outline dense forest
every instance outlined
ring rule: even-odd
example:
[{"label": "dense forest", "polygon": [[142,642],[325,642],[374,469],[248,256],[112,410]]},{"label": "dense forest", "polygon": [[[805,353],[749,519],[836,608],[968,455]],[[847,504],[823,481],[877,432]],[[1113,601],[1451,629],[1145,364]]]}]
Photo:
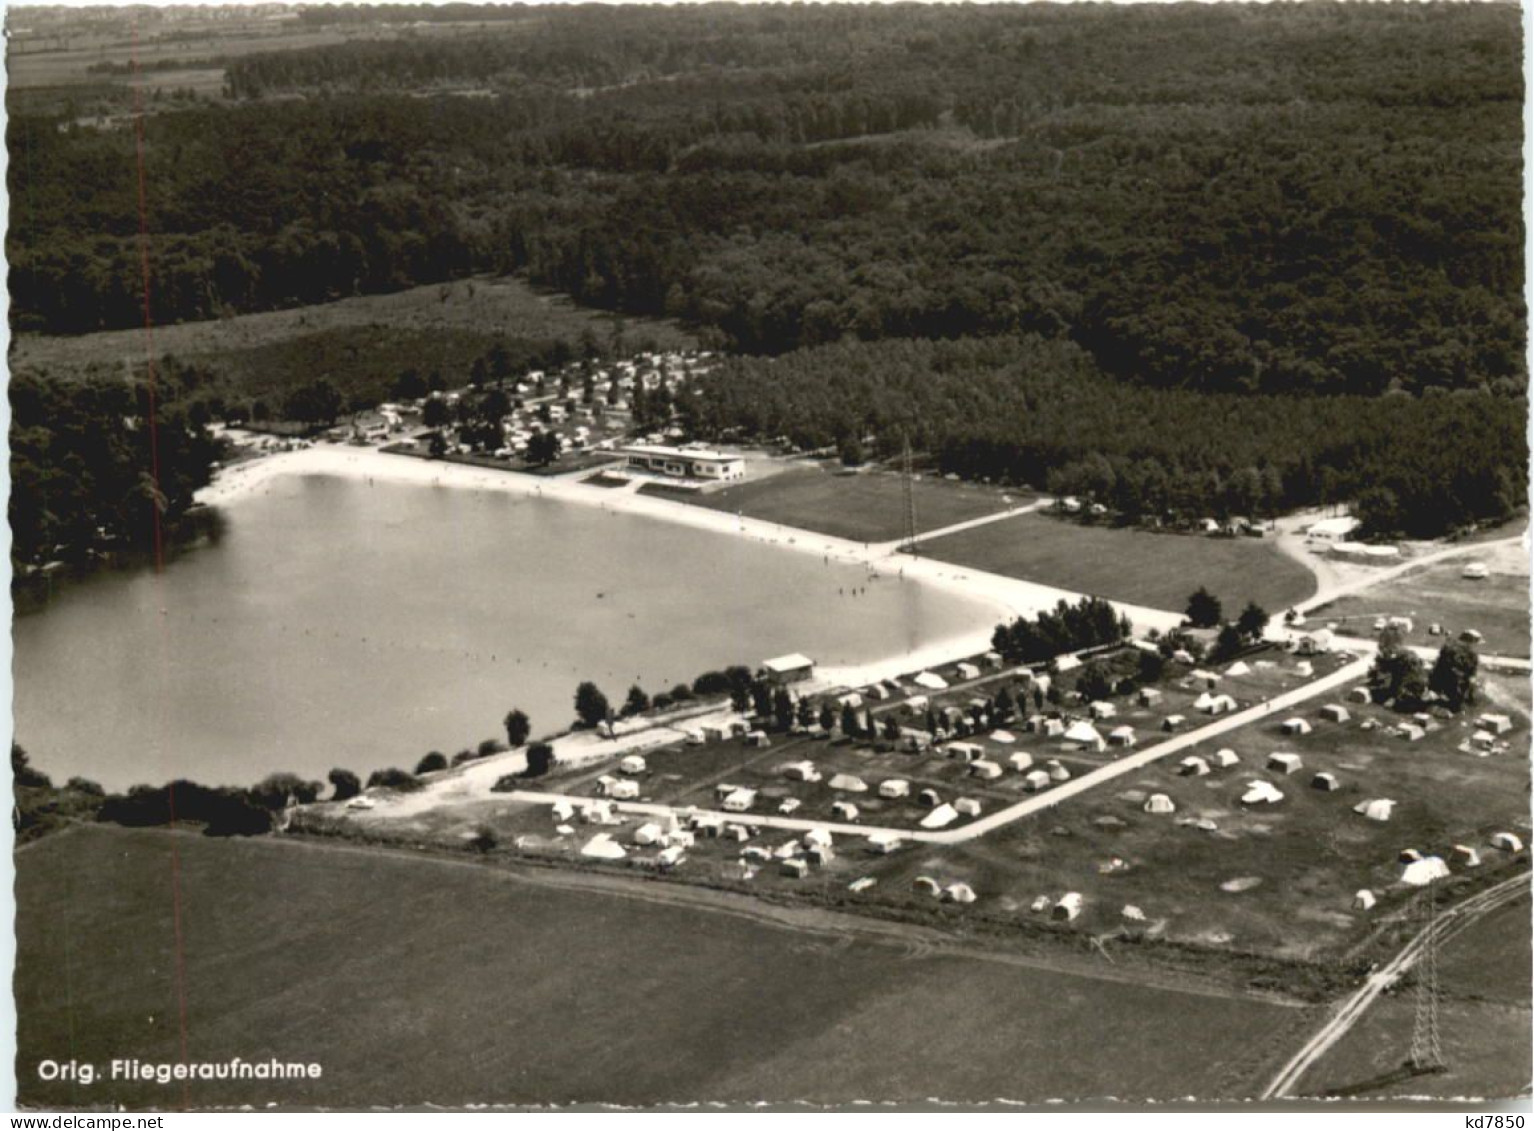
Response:
[{"label": "dense forest", "polygon": [[98,380],[74,382],[13,375],[9,385],[12,419],[10,435],[12,488],[9,503],[13,560],[18,572],[51,561],[78,561],[103,549],[146,550],[192,504],[194,491],[208,482],[220,448],[204,427],[190,419],[183,405],[162,387],[156,404],[147,381]]},{"label": "dense forest", "polygon": [[[700,435],[790,436],[805,444],[871,434],[887,453],[908,431],[947,471],[1072,490],[1134,518],[1182,512],[1257,513],[1315,501],[1356,501],[1374,531],[1430,534],[1509,512],[1526,482],[1521,36],[1516,5],[1347,5],[728,6],[533,7],[499,11],[470,34],[420,32],[227,59],[223,99],[155,108],[142,127],[153,317],[163,323],[308,304],[488,272],[518,273],[597,309],[681,318],[708,344],[744,356],[678,407]],[[12,327],[63,334],[137,325],[144,317],[135,131],[36,112],[28,102],[8,122]],[[352,6],[304,11],[312,27],[389,17]],[[475,7],[415,11],[425,23],[467,24]]]},{"label": "dense forest", "polygon": [[1232,516],[1267,517],[1304,505],[1350,502],[1373,533],[1437,536],[1465,522],[1505,520],[1524,500],[1527,469],[1524,399],[1472,390],[1411,395],[1301,397],[1153,389],[1108,378],[1077,345],[1030,335],[954,341],[844,342],[769,358],[732,358],[676,399],[677,412],[694,433],[710,438],[779,437],[808,450],[873,439],[875,455],[894,456],[906,441],[932,455],[940,472],[1041,487],[1101,503],[1129,521]]},{"label": "dense forest", "polygon": [[[1033,333],[1076,342],[1108,373],[1160,385],[1214,390],[1353,393],[1523,384],[1520,37],[1515,6],[1290,6],[747,7],[555,9],[471,36],[368,41],[235,58],[226,71],[233,102],[157,113],[146,122],[145,157],[158,319],[177,320],[304,303],[484,271],[519,270],[597,307],[685,316],[734,349],[774,353],[840,339]],[[140,315],[134,134],[23,114],[10,120],[14,325],[58,333],[132,324]]]}]

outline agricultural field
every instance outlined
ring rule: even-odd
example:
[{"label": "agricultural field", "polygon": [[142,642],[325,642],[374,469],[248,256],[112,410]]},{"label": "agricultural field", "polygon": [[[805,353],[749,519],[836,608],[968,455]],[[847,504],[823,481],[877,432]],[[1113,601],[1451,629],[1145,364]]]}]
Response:
[{"label": "agricultural field", "polygon": [[[855,541],[882,542],[901,539],[906,533],[905,500],[901,477],[894,472],[869,469],[853,472],[836,467],[797,463],[775,474],[710,492],[686,494],[685,499],[697,505]],[[1029,503],[1033,497],[1027,490],[997,488],[924,476],[911,483],[917,531],[931,531]],[[647,486],[644,493],[676,494]]]},{"label": "agricultural field", "polygon": [[[1530,655],[1529,565],[1521,549],[1514,545],[1508,553],[1489,553],[1482,558],[1490,570],[1484,579],[1468,579],[1462,576],[1468,558],[1432,564],[1315,609],[1310,616],[1319,621],[1336,622],[1352,636],[1372,635],[1378,618],[1404,616],[1413,620],[1412,631],[1405,636],[1407,644],[1436,647],[1468,628],[1483,634],[1482,652],[1526,658]],[[1443,635],[1428,632],[1434,623],[1443,627]]]},{"label": "agricultural field", "polygon": [[[638,881],[579,886],[556,874],[265,838],[243,841],[87,826],[44,841],[17,856],[17,986],[19,1104],[26,1106],[200,1106],[248,1102],[308,1105],[814,1100],[1081,1099],[1111,1091],[1122,1100],[1252,1095],[1301,1033],[1307,1012],[1238,995],[1160,988],[1032,967],[1003,956],[949,950],[935,933],[818,912],[797,913],[695,891],[685,905]],[[180,988],[184,988],[186,1058],[195,1061],[283,1059],[322,1064],[321,1080],[181,1085],[39,1083],[31,1066],[46,1056],[107,1064],[114,1055],[171,1063],[181,1060]],[[169,887],[176,852],[183,942],[178,955]]]},{"label": "agricultural field", "polygon": [[922,554],[939,560],[1152,608],[1182,611],[1192,591],[1202,584],[1220,599],[1228,615],[1234,615],[1251,599],[1274,614],[1310,598],[1316,587],[1312,573],[1263,539],[1153,533],[1139,530],[1087,525],[1046,514],[1032,514],[981,526],[922,544]]},{"label": "agricultural field", "polygon": [[[292,388],[326,376],[348,399],[374,403],[388,399],[397,376],[408,367],[424,375],[440,371],[450,388],[466,383],[472,362],[499,343],[512,355],[542,348],[557,340],[567,342],[577,357],[587,345],[619,356],[652,345],[663,350],[696,348],[696,340],[669,322],[622,318],[577,308],[568,298],[535,290],[518,279],[502,277],[464,280],[292,309],[155,327],[156,354],[211,367],[225,399],[265,397],[275,402]],[[79,374],[93,368],[120,369],[126,357],[138,365],[145,354],[142,330],[120,330],[68,337],[25,334],[14,337],[9,363],[15,373]]]},{"label": "agricultural field", "polygon": [[1416,1000],[1415,972],[1409,973],[1397,988],[1378,999],[1361,1021],[1315,1064],[1299,1084],[1303,1095],[1338,1094],[1367,1099],[1420,1095],[1491,1098],[1528,1096],[1531,1089],[1531,961],[1528,899],[1522,897],[1449,939],[1439,955],[1440,1033],[1447,1070],[1439,1074],[1408,1077],[1400,1071],[1410,1055]]}]

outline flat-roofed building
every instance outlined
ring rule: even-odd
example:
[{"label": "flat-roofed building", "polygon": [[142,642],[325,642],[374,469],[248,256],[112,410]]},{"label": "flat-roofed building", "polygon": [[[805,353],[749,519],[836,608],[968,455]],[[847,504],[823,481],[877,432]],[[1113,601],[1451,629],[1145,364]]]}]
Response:
[{"label": "flat-roofed building", "polygon": [[744,478],[745,464],[743,457],[709,449],[676,447],[654,444],[636,444],[621,449],[628,469],[671,477],[710,481],[725,481]]}]

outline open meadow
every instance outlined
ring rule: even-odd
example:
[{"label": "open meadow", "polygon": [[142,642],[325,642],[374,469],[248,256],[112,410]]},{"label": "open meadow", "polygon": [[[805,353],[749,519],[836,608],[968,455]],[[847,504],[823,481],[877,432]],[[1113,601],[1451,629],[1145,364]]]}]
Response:
[{"label": "open meadow", "polygon": [[[811,466],[798,463],[774,474],[706,493],[678,493],[646,486],[643,491],[679,497],[697,505],[855,541],[882,542],[903,538],[907,530],[903,483],[898,473],[871,469],[846,471],[837,466]],[[917,532],[931,531],[1027,504],[1034,497],[1027,490],[997,488],[924,476],[911,483]]]},{"label": "open meadow", "polygon": [[[538,351],[557,341],[566,342],[577,358],[586,344],[617,353],[652,347],[665,350],[696,347],[696,339],[669,322],[614,316],[577,307],[567,297],[540,291],[514,277],[460,280],[292,309],[155,327],[155,354],[210,368],[226,399],[267,397],[276,405],[283,393],[321,377],[329,379],[347,399],[373,403],[390,398],[396,377],[409,367],[424,376],[439,372],[451,388],[466,383],[472,362],[500,344],[516,363],[518,351]],[[21,334],[12,339],[10,363],[13,373],[81,374],[93,368],[120,369],[126,360],[140,366],[144,356],[143,331],[134,329],[70,336]]]},{"label": "open meadow", "polygon": [[949,562],[1148,607],[1181,611],[1194,590],[1203,584],[1220,599],[1228,615],[1233,616],[1251,599],[1274,614],[1306,599],[1316,591],[1314,577],[1305,567],[1262,539],[1212,537],[1093,526],[1045,514],[1030,514],[970,529],[922,544],[922,554]]},{"label": "open meadow", "polygon": [[[17,857],[18,1098],[23,1106],[197,1106],[248,1102],[305,1105],[817,1100],[1019,1099],[1251,1095],[1275,1066],[1305,1012],[1242,997],[1180,992],[947,953],[927,935],[863,935],[843,916],[758,911],[745,901],[677,906],[636,880],[604,891],[568,890],[551,874],[515,872],[456,861],[272,841],[224,841],[164,832],[84,827],[39,843]],[[191,1085],[40,1083],[34,1065],[41,1059],[180,1061],[183,1038],[190,1061],[296,1059],[324,1066],[319,1081]],[[176,948],[172,867],[177,867],[183,944]]]}]

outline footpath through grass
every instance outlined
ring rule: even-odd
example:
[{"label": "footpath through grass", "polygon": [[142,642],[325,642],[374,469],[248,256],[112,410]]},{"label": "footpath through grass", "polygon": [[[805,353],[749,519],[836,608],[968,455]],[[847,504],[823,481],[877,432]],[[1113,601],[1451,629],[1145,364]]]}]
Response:
[{"label": "footpath through grass", "polygon": [[[104,1105],[518,1103],[792,1100],[1057,1098],[1249,1095],[1280,1050],[1257,1044],[1295,1011],[1251,1000],[1186,994],[895,945],[793,931],[737,915],[529,883],[474,864],[278,843],[176,836],[183,944],[177,951],[171,894],[173,834],[86,827],[45,842],[17,857],[17,989],[19,1102],[53,1108]],[[324,1066],[320,1080],[177,1085],[39,1082],[34,1065],[45,1057],[107,1065],[114,1056],[173,1063],[180,1061],[179,988],[185,984],[187,1058],[311,1061]]]},{"label": "footpath through grass", "polygon": [[1264,540],[1163,533],[1088,525],[1042,513],[1002,520],[921,544],[924,556],[1057,587],[1154,608],[1182,611],[1191,592],[1203,584],[1220,599],[1228,616],[1235,616],[1250,599],[1274,614],[1310,597],[1317,587],[1310,571]]}]

